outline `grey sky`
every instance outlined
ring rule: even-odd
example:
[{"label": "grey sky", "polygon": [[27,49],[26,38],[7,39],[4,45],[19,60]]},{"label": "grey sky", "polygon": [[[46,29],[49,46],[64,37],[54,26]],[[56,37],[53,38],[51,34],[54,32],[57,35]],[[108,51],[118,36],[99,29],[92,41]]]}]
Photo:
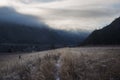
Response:
[{"label": "grey sky", "polygon": [[0,1],[0,5],[1,7],[5,6],[13,8],[19,13],[21,14],[30,15],[34,16],[38,18],[45,23],[54,28],[70,30],[76,30],[80,29],[84,30],[88,30],[93,31],[91,30],[97,29],[103,27],[108,24],[113,20],[119,16],[120,16],[120,1],[118,0],[111,0],[107,1],[103,0],[68,0],[3,0],[5,1]]}]

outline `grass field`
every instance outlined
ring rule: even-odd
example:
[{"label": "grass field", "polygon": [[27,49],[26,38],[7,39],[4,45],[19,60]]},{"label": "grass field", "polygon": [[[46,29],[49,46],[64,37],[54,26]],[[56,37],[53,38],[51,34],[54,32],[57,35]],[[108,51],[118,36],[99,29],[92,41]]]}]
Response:
[{"label": "grass field", "polygon": [[0,55],[0,80],[120,80],[120,47],[82,47],[78,48],[67,48],[52,50],[39,52],[25,53],[10,53],[12,54],[5,53]]}]

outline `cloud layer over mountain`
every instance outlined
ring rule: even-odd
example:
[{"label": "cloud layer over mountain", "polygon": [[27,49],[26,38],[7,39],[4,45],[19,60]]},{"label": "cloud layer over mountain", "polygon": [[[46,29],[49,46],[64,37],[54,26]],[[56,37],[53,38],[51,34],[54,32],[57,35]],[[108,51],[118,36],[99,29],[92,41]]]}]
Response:
[{"label": "cloud layer over mountain", "polygon": [[[26,15],[31,15],[35,17],[37,17],[37,21],[44,22],[45,23],[54,28],[61,29],[72,30],[70,29],[75,30],[81,29],[84,30],[91,30],[89,31],[102,27],[100,26],[104,26],[108,24],[117,17],[120,16],[120,1],[118,0],[111,0],[107,1],[103,0],[87,0],[89,1],[83,0],[5,0],[3,1],[4,0],[0,1],[0,5],[1,7],[6,6],[12,8],[18,12],[18,13]],[[36,21],[33,17],[33,20],[32,19],[28,19],[34,21]],[[7,14],[2,13],[5,15]]]}]

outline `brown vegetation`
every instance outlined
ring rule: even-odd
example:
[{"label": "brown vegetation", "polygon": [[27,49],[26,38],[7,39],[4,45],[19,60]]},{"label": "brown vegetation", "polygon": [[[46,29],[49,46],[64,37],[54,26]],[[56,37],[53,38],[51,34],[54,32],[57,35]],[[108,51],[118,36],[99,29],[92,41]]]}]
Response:
[{"label": "brown vegetation", "polygon": [[101,51],[97,53],[94,52],[94,50],[90,49],[90,52],[88,49],[87,54],[84,50],[79,52],[78,50],[77,53],[73,52],[73,50],[65,49],[67,50],[59,51],[53,51],[48,53],[42,54],[44,55],[39,54],[31,56],[32,55],[26,57],[16,60],[5,62],[0,62],[0,80],[120,80],[120,55],[118,51],[116,50],[110,50],[102,52]]}]

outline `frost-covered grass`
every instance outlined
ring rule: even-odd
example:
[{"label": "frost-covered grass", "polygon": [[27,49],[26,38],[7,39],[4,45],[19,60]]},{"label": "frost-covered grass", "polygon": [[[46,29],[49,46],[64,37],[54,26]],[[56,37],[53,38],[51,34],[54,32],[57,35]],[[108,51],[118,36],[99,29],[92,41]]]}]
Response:
[{"label": "frost-covered grass", "polygon": [[[109,47],[93,47],[89,48],[69,48],[53,50],[49,51],[39,52],[37,53],[23,54],[19,56],[19,54],[15,55],[10,55],[10,57],[7,56],[9,55],[4,56],[4,57],[0,62],[0,80],[120,80],[120,48],[118,47],[113,47],[115,48]],[[0,58],[2,58],[1,56]]]}]

